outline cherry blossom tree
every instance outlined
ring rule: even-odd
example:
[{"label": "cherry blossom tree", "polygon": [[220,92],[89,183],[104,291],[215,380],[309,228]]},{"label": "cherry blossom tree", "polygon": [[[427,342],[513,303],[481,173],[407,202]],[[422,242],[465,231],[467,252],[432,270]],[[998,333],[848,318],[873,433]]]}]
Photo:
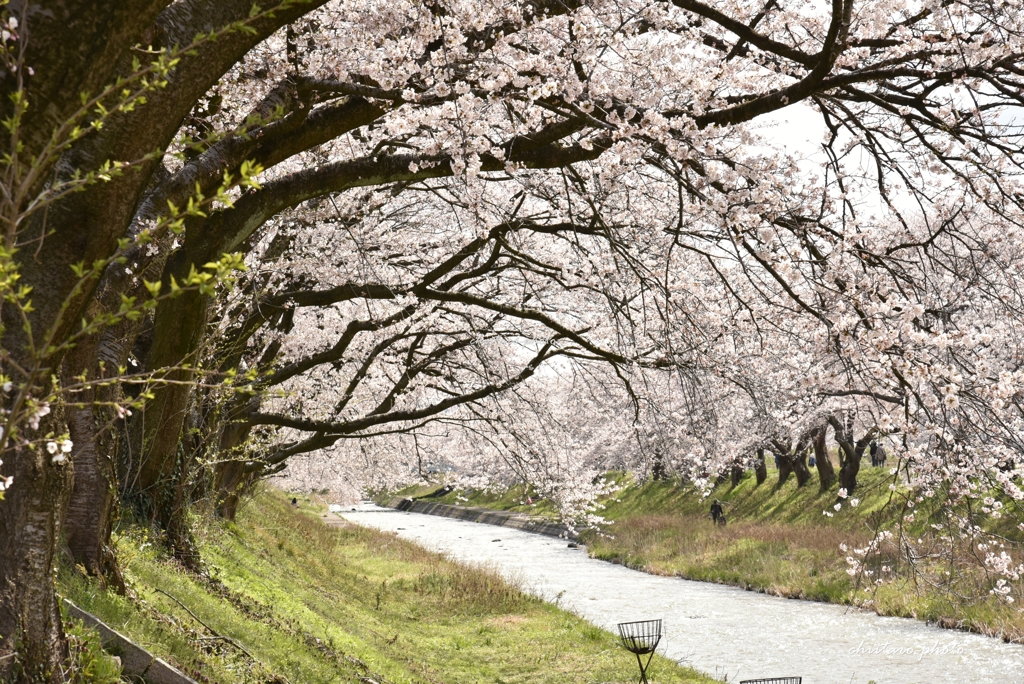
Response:
[{"label": "cherry blossom tree", "polygon": [[[269,472],[295,454],[462,411],[523,385],[547,362],[604,363],[628,382],[637,369],[674,368],[686,378],[657,382],[716,400],[714,453],[731,459],[764,439],[834,420],[854,442],[873,430],[893,434],[915,481],[967,495],[994,482],[1013,495],[1021,435],[1018,294],[1020,203],[1021,14],[1012,3],[926,4],[837,0],[817,4],[610,0],[603,2],[287,1],[258,8],[247,2],[133,0],[99,8],[74,2],[4,4],[1,120],[5,121],[3,374],[12,383],[3,408],[23,418],[28,442],[4,442],[2,475],[14,478],[0,507],[1,580],[0,636],[26,644],[17,657],[0,661],[4,677],[59,679],[61,631],[52,584],[52,560],[62,528],[87,568],[99,573],[114,493],[173,534],[199,468],[212,468],[228,494],[248,473]],[[821,156],[791,150],[771,128],[785,112],[811,113]],[[756,382],[771,375],[733,321],[767,348],[802,350],[782,383]],[[231,295],[214,286],[218,272],[245,261],[251,273]],[[39,457],[46,443],[65,436],[76,445],[69,460]],[[76,399],[53,378],[84,382]],[[106,324],[78,337],[82,318]],[[121,383],[133,361],[145,377]],[[152,310],[129,318],[127,310],[150,300]],[[237,456],[250,442],[266,449]]]}]

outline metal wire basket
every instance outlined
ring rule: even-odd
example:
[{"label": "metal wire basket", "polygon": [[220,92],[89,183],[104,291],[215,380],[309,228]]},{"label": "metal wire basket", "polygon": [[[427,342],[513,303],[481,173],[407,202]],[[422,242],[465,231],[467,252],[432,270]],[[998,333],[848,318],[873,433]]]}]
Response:
[{"label": "metal wire basket", "polygon": [[[639,684],[647,684],[646,670],[649,666],[656,648],[662,636],[662,620],[652,620],[621,623],[617,625],[621,640],[625,648],[636,655],[640,673]],[[648,655],[646,662],[642,659],[642,655]]]},{"label": "metal wire basket", "polygon": [[631,652],[639,655],[653,653],[661,639],[662,625],[662,620],[653,620],[619,623],[617,627],[624,647]]}]

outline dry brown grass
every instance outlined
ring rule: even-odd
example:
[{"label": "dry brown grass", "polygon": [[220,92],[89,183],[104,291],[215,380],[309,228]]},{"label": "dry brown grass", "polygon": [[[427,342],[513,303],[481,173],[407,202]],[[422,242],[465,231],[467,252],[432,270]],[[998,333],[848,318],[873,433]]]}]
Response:
[{"label": "dry brown grass", "polygon": [[[986,549],[970,543],[951,548],[948,540],[936,539],[922,531],[921,544],[914,538],[917,561],[910,567],[894,541],[884,543],[866,561],[865,567],[874,574],[855,577],[848,575],[846,558],[874,538],[870,530],[801,523],[739,521],[720,528],[701,515],[684,514],[676,515],[634,515],[620,520],[608,528],[609,536],[591,538],[589,547],[592,555],[653,573],[730,584],[779,596],[864,605],[880,613],[928,620],[944,627],[972,631],[1017,642],[1024,640],[1023,592],[1018,586],[1013,590],[1014,604],[1004,603],[988,593],[996,578],[983,567]],[[1006,550],[1019,564],[1024,558],[1017,550],[997,548],[995,552]],[[874,583],[879,577],[885,578],[881,586]]]},{"label": "dry brown grass", "polygon": [[536,604],[538,600],[524,593],[521,588],[507,581],[495,569],[453,563],[442,559],[434,559],[427,571],[420,574],[412,584],[413,589],[421,595],[439,600],[451,609],[477,613],[510,612],[514,613]]},{"label": "dry brown grass", "polygon": [[499,629],[505,629],[526,622],[528,618],[522,615],[508,614],[510,615],[501,615],[487,620],[486,624]]}]

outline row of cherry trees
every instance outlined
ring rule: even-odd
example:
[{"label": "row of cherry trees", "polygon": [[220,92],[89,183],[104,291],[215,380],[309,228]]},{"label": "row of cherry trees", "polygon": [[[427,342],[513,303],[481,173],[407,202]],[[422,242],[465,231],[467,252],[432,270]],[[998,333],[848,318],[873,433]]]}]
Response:
[{"label": "row of cherry trees", "polygon": [[[645,1],[287,0],[261,7],[239,0],[134,0],[116,3],[10,0],[2,5],[1,117],[7,134],[0,208],[5,233],[0,261],[3,415],[0,585],[0,677],[60,681],[66,652],[52,581],[59,539],[89,572],[117,580],[109,533],[119,507],[163,530],[179,557],[194,563],[185,512],[198,501],[230,517],[245,486],[315,452],[377,479],[430,450],[469,460],[492,458],[560,494],[568,511],[585,506],[597,470],[623,454],[620,438],[696,477],[712,476],[763,447],[784,451],[821,440],[828,424],[853,465],[869,436],[886,433],[921,489],[965,496],[996,485],[1016,499],[1020,448],[1020,139],[1022,17],[1010,3]],[[787,112],[814,124],[783,126]]]}]

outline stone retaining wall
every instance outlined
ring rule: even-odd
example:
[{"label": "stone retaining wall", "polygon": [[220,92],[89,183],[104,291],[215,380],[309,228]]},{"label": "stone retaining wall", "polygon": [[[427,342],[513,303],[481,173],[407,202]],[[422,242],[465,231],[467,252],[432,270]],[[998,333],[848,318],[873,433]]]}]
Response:
[{"label": "stone retaining wall", "polygon": [[458,519],[462,520],[518,529],[529,532],[574,541],[578,541],[578,535],[563,525],[552,523],[536,517],[513,512],[495,510],[477,507],[467,507],[396,497],[387,504],[392,509]]}]

